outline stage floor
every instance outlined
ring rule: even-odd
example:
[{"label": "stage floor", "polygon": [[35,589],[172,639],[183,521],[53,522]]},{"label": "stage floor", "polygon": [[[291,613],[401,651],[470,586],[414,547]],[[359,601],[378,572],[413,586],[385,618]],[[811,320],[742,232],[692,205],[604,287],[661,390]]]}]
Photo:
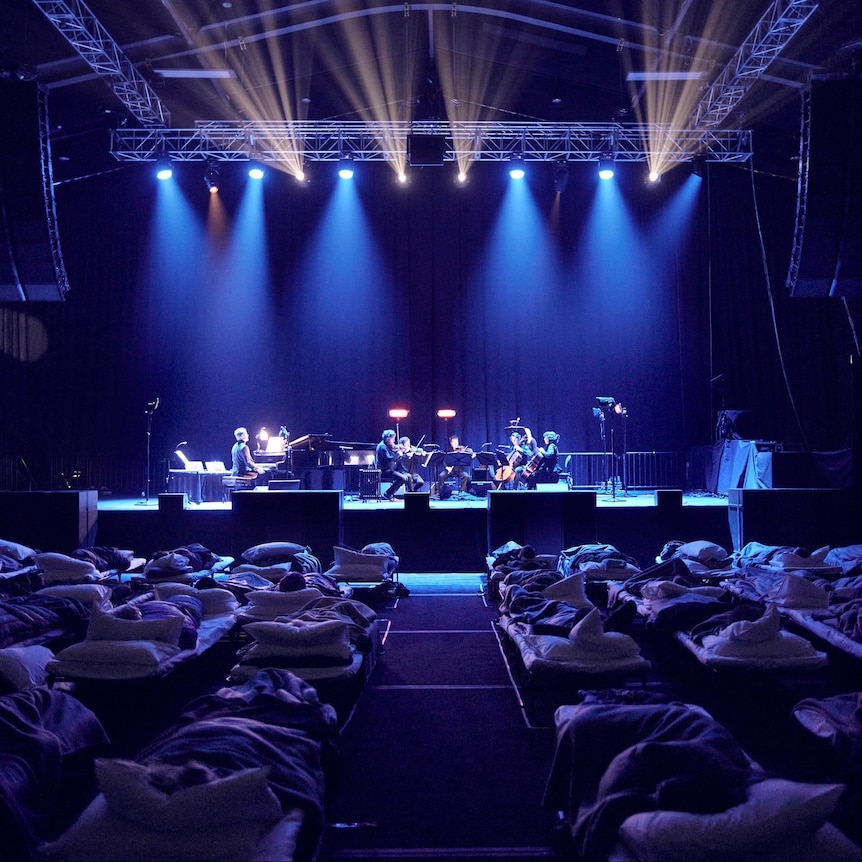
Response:
[{"label": "stage floor", "polygon": [[[624,491],[613,494],[603,491],[596,491],[596,503],[598,508],[649,508],[658,506],[655,490]],[[133,511],[148,507],[154,508],[158,506],[158,495],[148,499],[110,496],[98,498],[98,511]],[[344,511],[383,510],[396,510],[404,508],[403,496],[391,502],[384,500],[361,500],[358,495],[345,493],[343,500]],[[447,500],[429,499],[430,509],[488,509],[488,498],[457,493]],[[682,505],[686,507],[711,507],[728,508],[728,497],[700,492],[683,492]],[[230,510],[232,504],[228,502],[214,502],[188,503],[188,508],[196,510]],[[270,492],[265,488],[258,488],[254,493],[292,493],[288,491]],[[563,491],[558,493],[585,493],[584,488],[573,492]]]}]

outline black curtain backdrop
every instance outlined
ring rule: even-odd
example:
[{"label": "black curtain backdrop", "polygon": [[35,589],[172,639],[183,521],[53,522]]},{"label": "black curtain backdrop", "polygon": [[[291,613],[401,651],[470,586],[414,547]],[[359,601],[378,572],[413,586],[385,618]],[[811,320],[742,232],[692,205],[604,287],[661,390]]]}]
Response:
[{"label": "black curtain backdrop", "polygon": [[644,187],[642,165],[620,165],[615,181],[598,186],[594,165],[572,164],[565,194],[553,192],[553,165],[530,164],[528,179],[515,190],[500,163],[477,163],[463,189],[454,184],[454,166],[413,169],[405,189],[385,163],[361,163],[352,186],[337,181],[333,164],[312,164],[306,186],[272,170],[249,200],[243,164],[222,165],[222,189],[216,199],[206,193],[201,163],[177,164],[173,189],[157,188],[151,164],[121,166],[114,172],[57,188],[60,233],[71,289],[67,302],[0,306],[0,368],[4,408],[4,454],[27,462],[45,488],[48,458],[111,455],[141,469],[145,455],[148,401],[160,399],[152,419],[151,458],[162,463],[180,440],[191,458],[228,460],[234,427],[330,434],[341,440],[377,442],[393,405],[411,410],[400,431],[443,445],[447,428],[435,413],[442,406],[458,411],[447,427],[471,447],[506,443],[504,428],[516,416],[539,437],[548,428],[560,432],[563,451],[601,451],[599,424],[592,412],[597,396],[612,396],[627,407],[626,444],[629,451],[680,451],[712,442],[717,409],[751,410],[756,437],[819,449],[848,447],[853,304],[833,299],[791,299],[784,287],[796,206],[796,180],[760,174],[745,165],[710,165],[702,182],[678,167],[657,188]]}]

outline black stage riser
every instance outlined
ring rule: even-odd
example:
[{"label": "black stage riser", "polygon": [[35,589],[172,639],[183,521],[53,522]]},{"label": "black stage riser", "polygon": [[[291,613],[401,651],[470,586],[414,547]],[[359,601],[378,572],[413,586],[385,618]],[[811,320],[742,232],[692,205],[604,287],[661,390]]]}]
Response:
[{"label": "black stage riser", "polygon": [[819,489],[732,490],[728,507],[683,505],[681,492],[656,492],[656,506],[589,506],[584,495],[501,492],[501,501],[492,496],[488,508],[431,508],[426,501],[408,499],[403,507],[343,508],[340,491],[272,493],[251,491],[234,493],[233,509],[198,509],[171,495],[159,495],[159,505],[94,513],[95,492],[0,492],[0,535],[42,550],[67,552],[88,542],[130,549],[142,556],[197,541],[219,554],[239,557],[246,548],[264,541],[293,541],[308,545],[326,567],[332,562],[332,547],[340,543],[357,549],[370,542],[389,541],[400,556],[402,571],[453,572],[483,571],[486,553],[507,541],[533,545],[541,552],[554,554],[565,547],[596,541],[613,545],[647,567],[668,541],[711,540],[731,551],[748,542],[809,547],[849,544],[859,540],[857,506],[849,492]]}]

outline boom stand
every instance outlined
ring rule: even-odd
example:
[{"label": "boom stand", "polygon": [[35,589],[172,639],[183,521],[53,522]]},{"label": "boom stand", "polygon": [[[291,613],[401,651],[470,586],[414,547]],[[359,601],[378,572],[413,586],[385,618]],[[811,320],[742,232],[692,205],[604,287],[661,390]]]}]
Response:
[{"label": "boom stand", "polygon": [[159,399],[157,398],[153,401],[148,403],[145,413],[147,417],[146,432],[146,470],[144,486],[142,493],[142,499],[137,505],[148,505],[150,502],[151,490],[151,443],[153,414],[159,405]]}]

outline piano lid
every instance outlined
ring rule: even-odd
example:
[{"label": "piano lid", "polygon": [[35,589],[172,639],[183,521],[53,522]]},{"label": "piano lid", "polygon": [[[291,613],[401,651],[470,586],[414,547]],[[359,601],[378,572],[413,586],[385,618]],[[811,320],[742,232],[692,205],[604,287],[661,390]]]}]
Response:
[{"label": "piano lid", "polygon": [[313,449],[329,440],[333,436],[329,433],[314,433],[310,434],[306,434],[296,438],[290,442],[291,449]]},{"label": "piano lid", "polygon": [[308,434],[297,438],[289,444],[292,450],[338,450],[369,449],[373,450],[377,447],[375,443],[359,442],[355,441],[333,440],[331,434]]}]

